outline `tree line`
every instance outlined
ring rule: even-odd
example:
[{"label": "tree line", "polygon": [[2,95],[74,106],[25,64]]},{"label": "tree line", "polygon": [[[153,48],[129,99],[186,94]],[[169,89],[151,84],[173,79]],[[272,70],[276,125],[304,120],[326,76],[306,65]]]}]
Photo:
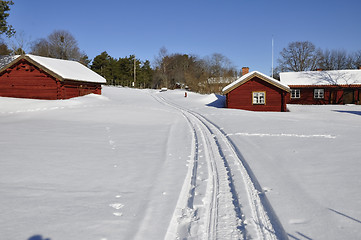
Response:
[{"label": "tree line", "polygon": [[238,74],[236,69],[228,58],[219,53],[215,53],[210,56],[208,56],[201,58],[195,55],[176,53],[169,53],[165,47],[162,47],[159,52],[154,61],[152,87],[157,88],[164,87],[173,89],[176,88],[185,88],[202,93],[210,93],[212,92],[219,93],[223,87],[236,79]]},{"label": "tree line", "polygon": [[163,87],[172,89],[177,88],[184,88],[191,89],[198,92],[219,92],[223,87],[236,79],[237,71],[232,65],[229,59],[220,54],[214,54],[204,58],[200,58],[194,55],[183,54],[177,53],[169,54],[164,46],[160,51],[154,62],[154,66],[152,68],[149,60],[142,61],[138,59],[133,55],[122,58],[113,58],[105,51],[95,57],[90,67],[93,70],[107,79],[107,84],[114,85],[128,86],[142,88],[161,88]]}]

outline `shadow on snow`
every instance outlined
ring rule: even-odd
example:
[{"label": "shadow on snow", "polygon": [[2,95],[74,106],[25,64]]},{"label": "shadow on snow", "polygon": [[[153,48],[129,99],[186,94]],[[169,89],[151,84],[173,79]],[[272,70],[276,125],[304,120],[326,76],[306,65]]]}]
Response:
[{"label": "shadow on snow", "polygon": [[31,236],[31,237],[27,239],[30,240],[52,240],[49,238],[43,238],[43,236],[41,235],[33,235],[35,236]]},{"label": "shadow on snow", "polygon": [[337,110],[333,110],[336,112],[344,113],[348,113],[352,114],[359,115],[361,116],[361,111],[349,111]]},{"label": "shadow on snow", "polygon": [[216,100],[206,105],[208,106],[218,108],[224,108],[226,105],[226,97],[224,96],[215,94],[215,95],[217,98]]}]

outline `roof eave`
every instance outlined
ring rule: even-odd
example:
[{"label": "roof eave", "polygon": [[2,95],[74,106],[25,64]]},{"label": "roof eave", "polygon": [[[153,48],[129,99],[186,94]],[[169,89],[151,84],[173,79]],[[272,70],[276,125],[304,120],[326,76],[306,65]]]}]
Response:
[{"label": "roof eave", "polygon": [[106,80],[105,82],[95,81],[82,80],[78,79],[74,79],[64,78],[63,81],[67,81],[78,82],[87,83],[102,84],[106,84]]}]

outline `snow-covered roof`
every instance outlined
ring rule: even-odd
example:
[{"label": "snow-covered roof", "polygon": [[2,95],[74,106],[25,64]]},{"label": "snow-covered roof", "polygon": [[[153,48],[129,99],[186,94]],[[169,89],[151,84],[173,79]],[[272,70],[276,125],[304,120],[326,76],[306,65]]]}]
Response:
[{"label": "snow-covered roof", "polygon": [[279,81],[260,72],[256,71],[253,71],[246,74],[240,78],[223,88],[222,91],[225,94],[231,91],[241,85],[245,83],[251,79],[256,76],[257,77],[271,84],[288,92],[290,92],[290,88],[285,84],[283,84]]},{"label": "snow-covered roof", "polygon": [[61,80],[66,80],[79,81],[99,83],[106,83],[106,79],[77,61],[65,60],[52,58],[44,57],[28,54],[16,58],[10,63],[7,66],[11,65],[20,60],[25,59],[44,70],[51,75],[55,76]]},{"label": "snow-covered roof", "polygon": [[320,85],[361,85],[361,70],[332,70],[328,71],[316,71],[294,72],[284,72],[280,73],[280,79],[281,83],[286,84],[290,86],[295,85],[301,86]]},{"label": "snow-covered roof", "polygon": [[16,55],[12,56],[8,55],[3,55],[5,56],[0,56],[0,69],[1,69],[7,65],[11,62],[13,61],[21,55]]}]

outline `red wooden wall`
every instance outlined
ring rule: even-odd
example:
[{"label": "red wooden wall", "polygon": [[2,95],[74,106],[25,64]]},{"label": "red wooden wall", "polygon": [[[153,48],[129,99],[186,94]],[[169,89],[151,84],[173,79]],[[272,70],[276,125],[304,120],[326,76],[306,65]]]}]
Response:
[{"label": "red wooden wall", "polygon": [[38,99],[46,99],[50,100],[61,99],[66,99],[85,95],[90,93],[101,94],[101,84],[84,82],[70,81],[61,81],[52,76],[36,66],[30,63],[27,60],[23,59],[11,66],[0,74],[0,96],[5,97],[27,98]]},{"label": "red wooden wall", "polygon": [[[288,98],[289,94],[285,91],[256,77],[255,77],[226,94],[227,108],[232,108],[248,110],[255,111],[286,111],[286,102]],[[266,101],[264,105],[254,105],[253,100],[252,93],[255,92],[262,92],[262,91],[266,92]]]},{"label": "red wooden wall", "polygon": [[[310,87],[290,86],[292,90],[293,89],[300,89],[300,98],[293,98],[289,97],[287,103],[292,104],[320,105],[327,104],[350,104],[348,103],[360,104],[361,86],[350,87],[332,86],[321,86],[313,87],[315,86]],[[314,89],[324,89],[324,99],[314,99]]]},{"label": "red wooden wall", "polygon": [[64,99],[66,99],[81,96],[86,95],[91,93],[100,94],[101,94],[101,86],[100,84],[90,83],[85,83],[73,81],[64,81],[63,86],[63,93]]},{"label": "red wooden wall", "polygon": [[7,97],[29,98],[42,99],[57,99],[58,80],[43,71],[35,66],[30,64],[26,60],[21,60],[0,74],[0,96]]}]

